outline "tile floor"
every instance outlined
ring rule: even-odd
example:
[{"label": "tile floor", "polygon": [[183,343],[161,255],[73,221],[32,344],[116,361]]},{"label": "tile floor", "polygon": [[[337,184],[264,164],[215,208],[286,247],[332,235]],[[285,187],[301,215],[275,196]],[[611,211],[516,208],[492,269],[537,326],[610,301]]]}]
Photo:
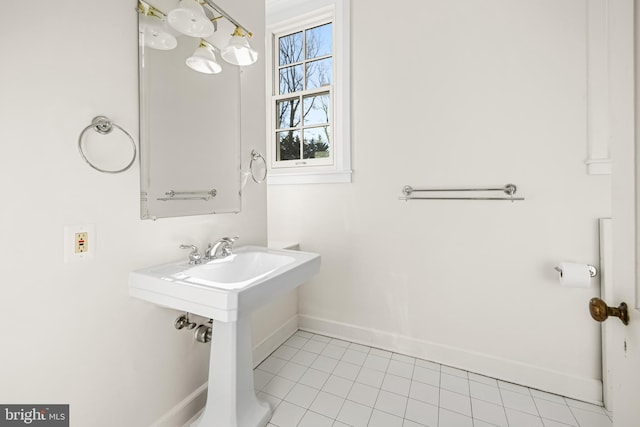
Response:
[{"label": "tile floor", "polygon": [[505,382],[424,360],[302,331],[298,331],[254,370],[255,386],[259,396],[269,402],[275,410],[269,427],[421,427],[485,427],[498,426],[521,427],[612,427],[612,414],[597,406]]}]

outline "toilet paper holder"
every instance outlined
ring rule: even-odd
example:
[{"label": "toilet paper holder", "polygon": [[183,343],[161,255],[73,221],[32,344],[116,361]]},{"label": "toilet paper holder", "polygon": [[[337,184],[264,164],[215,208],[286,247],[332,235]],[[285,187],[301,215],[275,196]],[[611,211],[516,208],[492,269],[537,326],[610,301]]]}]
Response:
[{"label": "toilet paper holder", "polygon": [[[595,277],[598,273],[598,269],[594,266],[591,265],[587,265],[589,272],[591,278]],[[562,270],[559,266],[555,266],[554,269],[560,273],[562,276],[563,271]]]}]

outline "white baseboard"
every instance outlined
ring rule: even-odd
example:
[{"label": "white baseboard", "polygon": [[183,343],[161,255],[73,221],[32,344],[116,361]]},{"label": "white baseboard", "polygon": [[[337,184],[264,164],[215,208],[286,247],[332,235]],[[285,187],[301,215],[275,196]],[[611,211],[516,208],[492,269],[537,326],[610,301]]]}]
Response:
[{"label": "white baseboard", "polygon": [[602,381],[578,377],[532,365],[453,347],[420,340],[411,337],[401,336],[387,332],[305,315],[298,315],[298,325],[300,329],[315,333],[326,335],[427,360],[513,383],[595,404],[602,405]]},{"label": "white baseboard", "polygon": [[259,343],[253,348],[253,354],[254,368],[260,364],[264,360],[283,343],[298,330],[298,315],[294,315],[286,321],[274,332]]},{"label": "white baseboard", "polygon": [[186,423],[181,427],[190,427],[192,423],[196,421],[199,417],[204,409],[204,408],[199,411]]},{"label": "white baseboard", "polygon": [[[205,405],[207,395],[208,383],[206,382],[172,408],[164,415],[159,419],[153,423],[150,427],[186,427],[196,420]],[[286,321],[275,331],[261,342],[254,346],[253,351],[254,368],[270,355],[275,350],[298,330],[298,316],[294,315]]]},{"label": "white baseboard", "polygon": [[153,423],[152,423],[150,427],[181,427],[188,424],[196,414],[200,412],[206,403],[207,383],[204,383],[180,402],[172,408],[159,419]]}]

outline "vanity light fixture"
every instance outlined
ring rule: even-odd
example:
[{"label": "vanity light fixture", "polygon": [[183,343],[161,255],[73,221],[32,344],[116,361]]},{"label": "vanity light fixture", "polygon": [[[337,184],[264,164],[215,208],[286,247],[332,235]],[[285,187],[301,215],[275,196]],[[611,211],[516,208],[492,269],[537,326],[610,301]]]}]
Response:
[{"label": "vanity light fixture", "polygon": [[253,35],[249,32],[246,33],[240,26],[236,26],[228,45],[221,51],[221,55],[224,60],[234,65],[241,66],[251,65],[257,61],[258,57],[258,53],[252,49],[247,39]]},{"label": "vanity light fixture", "polygon": [[210,74],[216,74],[222,71],[222,67],[217,61],[215,57],[215,50],[213,46],[204,40],[201,39],[200,44],[193,54],[193,55],[186,59],[186,65],[193,70],[201,73]]},{"label": "vanity light fixture", "polygon": [[145,7],[139,2],[139,12],[141,13],[139,30],[143,35],[144,45],[159,50],[169,50],[174,49],[177,45],[177,39],[166,27],[166,21],[164,15],[149,5]]},{"label": "vanity light fixture", "polygon": [[[220,54],[225,61],[233,65],[242,66],[254,64],[258,58],[258,52],[251,48],[247,38],[252,38],[252,33],[240,24],[211,0],[180,0],[178,6],[166,14],[151,5],[145,0],[138,0],[138,12],[142,15],[140,21],[140,32],[143,36],[145,46],[160,50],[170,50],[177,46],[176,35],[183,34],[201,39],[200,43],[194,54],[185,60],[188,67],[196,71],[209,74],[216,74],[221,72],[222,68],[216,59],[215,54],[216,49],[220,50]],[[223,17],[236,27],[226,47],[221,48],[204,39],[213,35],[217,29],[217,21]],[[206,13],[203,4],[208,8]],[[221,16],[215,16],[216,12]],[[206,14],[215,15],[210,17]]]},{"label": "vanity light fixture", "polygon": [[206,16],[205,12],[198,0],[181,0],[176,8],[168,12],[167,19],[168,23],[177,31],[181,33],[189,36],[202,38],[211,36],[215,30],[214,26],[210,19]]}]

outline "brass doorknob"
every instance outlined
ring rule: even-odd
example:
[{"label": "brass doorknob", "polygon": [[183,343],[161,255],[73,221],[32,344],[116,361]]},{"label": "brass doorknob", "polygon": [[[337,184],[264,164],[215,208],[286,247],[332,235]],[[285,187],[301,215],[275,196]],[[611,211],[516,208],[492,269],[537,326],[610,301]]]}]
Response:
[{"label": "brass doorknob", "polygon": [[619,307],[609,307],[602,299],[595,297],[590,300],[589,306],[591,317],[598,322],[604,322],[609,316],[618,317],[622,321],[624,325],[628,325],[629,319],[628,308],[626,303],[622,302]]}]

